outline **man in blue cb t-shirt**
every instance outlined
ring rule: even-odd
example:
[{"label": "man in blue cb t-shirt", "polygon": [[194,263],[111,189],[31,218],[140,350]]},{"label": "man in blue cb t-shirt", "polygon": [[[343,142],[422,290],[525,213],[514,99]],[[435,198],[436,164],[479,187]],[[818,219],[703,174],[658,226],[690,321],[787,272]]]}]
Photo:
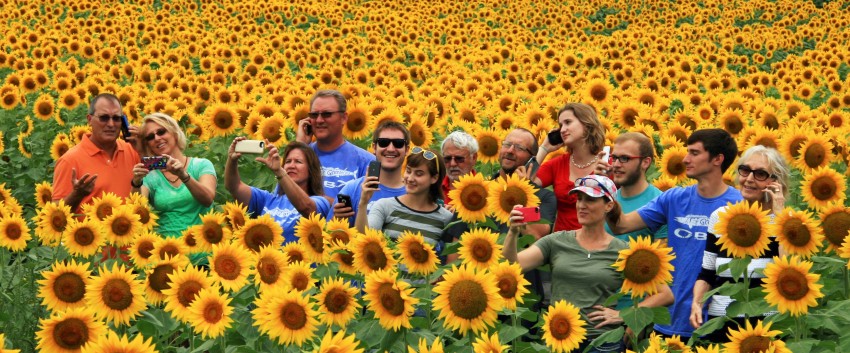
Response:
[{"label": "man in blue cb t-shirt", "polygon": [[676,302],[669,308],[672,321],[670,325],[655,324],[655,331],[668,336],[677,335],[689,338],[694,330],[689,323],[689,318],[694,284],[700,271],[707,232],[708,221],[712,212],[730,202],[735,203],[743,199],[739,191],[723,182],[723,174],[734,161],[737,155],[737,146],[735,140],[723,129],[705,129],[694,132],[688,139],[687,154],[683,161],[687,176],[697,180],[697,185],[673,188],[663,193],[645,206],[629,214],[609,213],[608,224],[616,235],[648,227],[651,231],[656,231],[665,224],[668,228],[668,243],[676,256],[672,263],[674,267],[672,288]]},{"label": "man in blue cb t-shirt", "polygon": [[[309,144],[317,154],[322,166],[325,195],[333,199],[344,185],[349,181],[365,176],[370,162],[375,159],[373,155],[349,142],[343,137],[343,128],[348,118],[346,111],[347,105],[345,97],[337,90],[320,90],[311,98],[309,118],[300,120],[296,132],[296,140]],[[310,142],[315,136],[315,142]]]}]

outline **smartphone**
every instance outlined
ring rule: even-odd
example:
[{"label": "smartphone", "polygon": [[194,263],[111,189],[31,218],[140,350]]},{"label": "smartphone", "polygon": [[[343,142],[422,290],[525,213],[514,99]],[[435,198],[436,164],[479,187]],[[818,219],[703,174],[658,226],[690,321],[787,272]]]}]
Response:
[{"label": "smartphone", "polygon": [[163,156],[152,156],[150,157],[142,157],[142,163],[144,164],[145,168],[149,170],[166,169],[167,158]]},{"label": "smartphone", "polygon": [[538,221],[541,219],[539,207],[521,207],[517,209],[520,210],[523,214],[524,218],[524,222],[533,222]]},{"label": "smartphone", "polygon": [[611,147],[609,146],[604,146],[603,148],[603,152],[604,154],[602,160],[610,163],[610,155]]},{"label": "smartphone", "polygon": [[338,203],[342,204],[345,207],[351,207],[352,203],[351,197],[349,195],[341,194],[337,194],[337,197]]},{"label": "smartphone", "polygon": [[767,192],[763,192],[764,196],[764,204],[767,205],[771,205],[771,198],[769,193]]},{"label": "smartphone", "polygon": [[305,124],[304,128],[305,134],[309,136],[313,135],[313,129],[311,124]]},{"label": "smartphone", "polygon": [[130,135],[129,128],[129,123],[128,119],[126,115],[121,115],[122,121],[121,125],[121,129],[122,139],[126,140]]},{"label": "smartphone", "polygon": [[235,152],[240,153],[263,154],[265,145],[264,141],[256,140],[243,140],[236,143]]},{"label": "smartphone", "polygon": [[529,180],[533,181],[536,175],[536,173],[540,166],[535,156],[531,156],[531,157],[527,163],[525,164],[527,176],[528,180]]},{"label": "smartphone", "polygon": [[379,161],[375,160],[370,162],[368,169],[367,176],[373,176],[378,177],[380,176],[381,164]]},{"label": "smartphone", "polygon": [[549,142],[549,144],[554,146],[557,145],[561,144],[564,142],[561,136],[559,128],[558,130],[554,130],[548,133],[547,138]]}]

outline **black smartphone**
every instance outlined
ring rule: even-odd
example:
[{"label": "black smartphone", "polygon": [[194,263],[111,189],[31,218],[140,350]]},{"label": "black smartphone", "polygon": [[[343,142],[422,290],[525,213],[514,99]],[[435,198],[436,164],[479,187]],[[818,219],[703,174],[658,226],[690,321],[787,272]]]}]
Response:
[{"label": "black smartphone", "polygon": [[342,194],[338,194],[337,197],[338,203],[343,204],[344,207],[351,207],[352,203],[351,197],[348,195]]},{"label": "black smartphone", "polygon": [[370,163],[368,169],[367,176],[373,176],[378,177],[380,176],[381,164],[379,161],[375,160],[371,162]]},{"label": "black smartphone", "polygon": [[540,166],[540,165],[537,161],[535,156],[531,156],[529,160],[525,165],[526,169],[527,177],[529,180],[533,181]]},{"label": "black smartphone", "polygon": [[309,136],[311,136],[313,133],[313,129],[311,124],[306,124],[304,128],[305,133]]},{"label": "black smartphone", "polygon": [[122,121],[121,125],[121,129],[122,139],[126,140],[130,135],[129,128],[129,123],[128,119],[126,115],[121,115]]},{"label": "black smartphone", "polygon": [[549,140],[550,145],[558,145],[563,143],[564,142],[561,136],[560,131],[561,130],[554,130],[550,132],[549,132],[547,136],[548,142]]}]

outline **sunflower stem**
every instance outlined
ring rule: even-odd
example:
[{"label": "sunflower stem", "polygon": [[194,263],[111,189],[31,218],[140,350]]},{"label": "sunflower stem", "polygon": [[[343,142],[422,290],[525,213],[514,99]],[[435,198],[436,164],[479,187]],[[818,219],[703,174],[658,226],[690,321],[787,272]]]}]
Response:
[{"label": "sunflower stem", "polygon": [[842,266],[844,291],[845,299],[850,299],[850,269],[849,271],[847,267],[843,267]]},{"label": "sunflower stem", "polygon": [[[512,327],[516,330],[518,322],[517,315],[517,313],[518,312],[514,311],[511,316],[512,320]],[[517,339],[516,337],[511,341],[512,347],[512,352],[517,352]]]},{"label": "sunflower stem", "polygon": [[[429,302],[431,302],[432,294],[432,290],[431,275],[429,272],[426,276],[426,285],[428,298]],[[432,326],[432,314],[431,305],[426,305],[426,311],[428,326],[429,324],[428,329],[430,330]]]},{"label": "sunflower stem", "polygon": [[[746,266],[743,272],[744,287],[745,295],[745,300],[748,305],[750,302],[750,284],[749,267],[750,259],[749,255],[745,255]],[[750,316],[749,316],[748,312],[744,312],[745,320],[749,320]]]}]

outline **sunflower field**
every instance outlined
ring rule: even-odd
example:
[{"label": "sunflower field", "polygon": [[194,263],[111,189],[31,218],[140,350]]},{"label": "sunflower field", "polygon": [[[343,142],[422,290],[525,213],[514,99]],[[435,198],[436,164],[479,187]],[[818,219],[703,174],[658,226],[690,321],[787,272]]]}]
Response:
[{"label": "sunflower field", "polygon": [[[375,125],[392,120],[408,125],[413,145],[435,148],[450,131],[463,130],[478,138],[480,175],[496,170],[501,138],[512,128],[523,127],[542,137],[557,126],[556,111],[567,102],[582,102],[597,108],[609,143],[622,132],[637,131],[652,137],[660,153],[650,181],[663,190],[690,183],[682,163],[687,135],[700,128],[721,127],[736,137],[740,151],[757,144],[777,148],[794,167],[788,209],[768,225],[758,210],[737,207],[722,224],[748,224],[726,245],[741,257],[728,266],[741,282],[716,289],[738,300],[730,312],[751,315],[778,310],[764,322],[729,333],[731,344],[705,347],[696,340],[631,339],[637,352],[850,352],[850,241],[850,210],[846,203],[850,129],[850,2],[793,0],[493,1],[346,1],[48,0],[36,1],[0,0],[0,273],[0,352],[302,352],[527,352],[570,351],[583,339],[585,325],[576,308],[562,301],[538,312],[530,309],[540,300],[530,293],[518,267],[501,259],[500,236],[488,228],[512,206],[504,197],[531,196],[522,181],[467,180],[461,216],[478,226],[441,255],[459,253],[458,263],[439,266],[436,252],[417,234],[407,234],[394,244],[374,230],[361,235],[344,222],[304,217],[296,229],[301,241],[280,247],[282,229],[269,217],[248,218],[245,207],[234,203],[219,179],[215,209],[179,238],[164,238],[152,231],[158,218],[143,197],[104,194],[76,218],[66,204],[51,203],[53,164],[88,132],[85,117],[89,98],[104,91],[117,94],[132,124],[152,112],[164,112],[178,119],[191,138],[186,155],[208,158],[222,177],[226,151],[235,135],[267,140],[279,147],[294,139],[293,127],[309,113],[309,99],[317,89],[338,89],[349,99],[346,138],[367,149]],[[766,268],[764,288],[746,289],[746,265],[770,232],[790,251]],[[620,313],[635,332],[663,318],[667,310],[633,309]],[[245,162],[241,174],[248,185],[271,188],[274,177]],[[101,261],[102,246],[127,246],[119,258]],[[623,339],[623,329],[596,339],[600,343]],[[697,332],[708,333],[724,325],[722,320],[707,323]],[[207,266],[191,266],[189,256],[206,258]],[[631,244],[661,253],[660,247],[642,241]],[[669,255],[658,256],[661,272]]]}]

